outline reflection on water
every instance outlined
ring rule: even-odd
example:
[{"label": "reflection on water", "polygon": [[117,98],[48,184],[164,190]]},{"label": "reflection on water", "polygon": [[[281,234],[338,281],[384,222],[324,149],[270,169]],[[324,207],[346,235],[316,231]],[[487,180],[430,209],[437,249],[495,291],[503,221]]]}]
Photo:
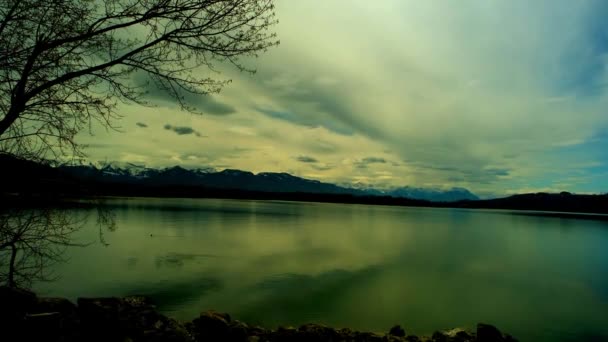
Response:
[{"label": "reflection on water", "polygon": [[115,222],[111,211],[103,205],[103,200],[96,199],[83,202],[67,202],[56,198],[52,199],[45,198],[29,199],[13,198],[10,204],[6,204],[0,208],[0,286],[28,288],[35,282],[51,281],[55,280],[54,265],[65,261],[65,253],[69,247],[85,247],[88,243],[72,241],[75,233],[92,222],[90,214],[95,213],[96,236],[100,244],[105,244],[103,232],[115,230]]},{"label": "reflection on water", "polygon": [[123,288],[119,290],[126,294],[132,295],[145,294],[151,297],[158,306],[166,311],[177,310],[183,306],[194,301],[210,292],[222,290],[223,284],[219,279],[209,277],[201,276],[191,278],[186,280],[178,281],[161,280],[156,282],[152,280],[139,284],[135,285],[131,288]]},{"label": "reflection on water", "polygon": [[212,257],[211,255],[199,254],[191,254],[171,253],[167,253],[169,254],[158,256],[156,258],[156,264],[157,268],[166,267],[179,267],[183,266],[185,262],[191,262],[197,258],[202,258]]},{"label": "reflection on water", "polygon": [[[57,282],[39,285],[39,291],[52,295],[69,297],[144,294],[152,296],[166,313],[180,319],[193,319],[200,311],[211,308],[229,312],[237,318],[267,326],[296,325],[310,321],[375,331],[385,331],[398,322],[414,333],[428,333],[440,328],[471,326],[480,321],[490,322],[525,341],[575,340],[593,335],[596,340],[608,339],[608,222],[506,214],[502,212],[303,203],[215,200],[167,199],[117,199],[110,201],[120,229],[105,236],[109,246],[95,245],[82,249],[69,249],[70,262],[56,266],[55,271],[62,278]],[[76,233],[77,239],[88,240],[96,231],[94,225]]]},{"label": "reflection on water", "polygon": [[52,264],[63,261],[64,250],[71,244],[71,236],[87,221],[77,218],[82,215],[74,215],[70,212],[57,208],[40,206],[34,209],[20,207],[0,208],[0,285],[14,287],[29,287],[35,281],[50,281],[54,279]]}]

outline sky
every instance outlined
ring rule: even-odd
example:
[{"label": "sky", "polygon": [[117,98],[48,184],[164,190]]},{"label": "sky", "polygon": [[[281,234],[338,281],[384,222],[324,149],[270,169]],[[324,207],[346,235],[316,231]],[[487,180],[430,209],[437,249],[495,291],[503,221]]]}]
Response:
[{"label": "sky", "polygon": [[92,161],[126,162],[153,167],[169,166],[229,168],[260,172],[287,172],[297,176],[335,183],[384,188],[407,186],[440,188],[463,187],[483,197],[541,191],[570,191],[580,193],[608,193],[608,2],[602,0],[386,0],[380,1],[312,0],[302,1],[278,0],[276,11],[279,24],[274,28],[282,44],[246,64],[258,69],[254,76],[226,67],[212,77],[233,80],[219,94],[189,98],[202,114],[184,112],[164,93],[151,91],[149,97],[155,108],[124,104],[118,107],[120,131],[107,131],[99,127],[78,137]]}]

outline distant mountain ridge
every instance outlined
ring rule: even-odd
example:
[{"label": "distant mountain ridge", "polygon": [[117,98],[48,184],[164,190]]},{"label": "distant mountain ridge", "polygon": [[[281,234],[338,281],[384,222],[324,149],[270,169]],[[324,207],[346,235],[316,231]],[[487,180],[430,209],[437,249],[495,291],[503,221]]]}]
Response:
[{"label": "distant mountain ridge", "polygon": [[365,189],[360,189],[369,195],[382,196],[389,196],[397,198],[407,198],[430,201],[433,202],[453,202],[465,200],[475,201],[480,198],[467,189],[458,187],[454,187],[446,190],[429,188],[421,188],[406,186],[403,187],[399,187],[386,190],[379,190],[371,188]]},{"label": "distant mountain ridge", "polygon": [[404,197],[424,200],[446,202],[452,202],[464,200],[479,200],[479,197],[472,193],[468,189],[456,187],[446,190],[430,189],[407,187],[401,187],[388,192],[387,195],[394,197]]},{"label": "distant mountain ridge", "polygon": [[389,196],[397,198],[406,198],[438,202],[452,202],[464,200],[478,200],[479,198],[468,190],[463,188],[454,188],[446,190],[403,187],[385,190],[380,190],[372,188],[358,188],[338,185],[297,177],[287,173],[264,172],[256,174],[251,172],[232,169],[218,171],[212,168],[204,168],[188,169],[178,166],[157,169],[128,163],[121,164],[113,163],[102,165],[62,165],[57,168],[76,178],[90,181],[165,186],[177,185],[182,186],[195,186],[220,189],[227,189],[268,192],[301,192],[323,194],[345,194],[357,196]]},{"label": "distant mountain ridge", "polygon": [[[388,192],[395,191],[400,195],[414,193],[419,189],[410,187],[388,190],[370,189],[356,183],[353,188],[304,179],[283,173],[262,173],[255,175],[250,172],[229,169],[219,172],[208,167],[190,170],[179,167],[156,169],[131,164],[121,165],[65,165],[57,167],[0,154],[0,208],[18,205],[32,206],[47,201],[58,204],[57,199],[79,199],[103,196],[201,198],[260,200],[273,200],[401,206],[473,209],[494,209],[515,210],[521,215],[608,221],[608,193],[599,194],[545,193],[530,193],[485,200],[462,200],[454,202],[433,202],[427,200],[388,196]],[[203,185],[202,179],[216,181],[213,186]],[[447,191],[467,193],[467,189],[455,188]],[[247,187],[260,190],[238,189],[243,184]],[[270,185],[282,187],[272,192]]]}]

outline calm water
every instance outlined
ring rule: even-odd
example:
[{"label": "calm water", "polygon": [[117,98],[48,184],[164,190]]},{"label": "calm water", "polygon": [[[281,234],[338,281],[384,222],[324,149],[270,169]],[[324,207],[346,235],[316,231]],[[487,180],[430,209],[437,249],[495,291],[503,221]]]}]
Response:
[{"label": "calm water", "polygon": [[[547,341],[608,340],[608,222],[515,215],[509,212],[304,203],[184,199],[117,199],[110,202],[116,213],[118,229],[105,235],[109,247],[100,244],[68,250],[70,261],[55,268],[60,280],[37,286],[43,294],[69,297],[144,294],[154,297],[163,312],[179,319],[193,319],[200,311],[212,308],[231,313],[236,318],[270,327],[316,322],[373,331],[385,331],[398,322],[412,333],[431,333],[435,330],[460,326],[473,327],[477,321],[489,322],[525,341]],[[79,241],[94,241],[99,233],[92,222],[76,236]]]}]

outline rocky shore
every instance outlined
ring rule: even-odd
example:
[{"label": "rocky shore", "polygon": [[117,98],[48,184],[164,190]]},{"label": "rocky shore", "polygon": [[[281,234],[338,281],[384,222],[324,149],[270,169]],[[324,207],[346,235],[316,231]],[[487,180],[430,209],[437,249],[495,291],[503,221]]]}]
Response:
[{"label": "rocky shore", "polygon": [[499,342],[516,341],[513,337],[503,334],[493,326],[479,323],[475,332],[458,329],[436,332],[431,336],[417,336],[409,334],[400,326],[396,325],[386,334],[354,331],[347,328],[337,329],[317,324],[307,324],[297,328],[283,327],[273,330],[247,324],[233,319],[227,314],[207,310],[190,322],[180,322],[160,314],[146,297],[136,296],[121,298],[79,298],[75,304],[64,298],[40,298],[28,291],[0,287],[0,340],[8,342],[34,341],[153,342],[191,342],[202,341],[271,342],[294,341],[301,342],[308,341],[329,342],[342,341],[365,342],[429,341],[438,342],[474,342]]}]

